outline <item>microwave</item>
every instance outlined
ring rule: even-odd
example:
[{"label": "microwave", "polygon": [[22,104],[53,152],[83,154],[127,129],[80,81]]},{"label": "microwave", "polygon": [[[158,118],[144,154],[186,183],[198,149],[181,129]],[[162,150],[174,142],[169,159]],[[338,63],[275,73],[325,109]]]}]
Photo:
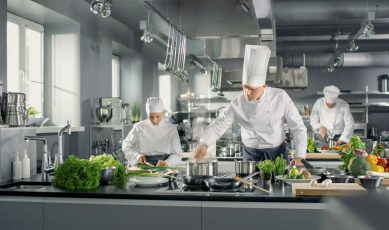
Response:
[{"label": "microwave", "polygon": [[354,135],[359,136],[361,138],[367,138],[367,123],[354,123]]}]

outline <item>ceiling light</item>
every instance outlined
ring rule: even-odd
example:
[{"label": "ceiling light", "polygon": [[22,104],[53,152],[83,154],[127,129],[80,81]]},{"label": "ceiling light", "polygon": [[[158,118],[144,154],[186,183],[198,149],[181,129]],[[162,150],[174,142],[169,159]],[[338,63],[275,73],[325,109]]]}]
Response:
[{"label": "ceiling light", "polygon": [[349,43],[349,47],[347,49],[348,52],[355,52],[360,48],[356,45],[355,40],[353,40]]},{"label": "ceiling light", "polygon": [[144,31],[144,32],[140,39],[144,42],[146,43],[150,43],[154,40],[153,36],[149,31],[145,30]]},{"label": "ceiling light", "polygon": [[371,21],[368,21],[368,23],[364,25],[363,30],[363,35],[366,37],[370,37],[375,34],[375,30],[374,26]]},{"label": "ceiling light", "polygon": [[93,0],[90,4],[90,9],[94,14],[99,15],[104,18],[110,17],[111,11],[112,0]]}]

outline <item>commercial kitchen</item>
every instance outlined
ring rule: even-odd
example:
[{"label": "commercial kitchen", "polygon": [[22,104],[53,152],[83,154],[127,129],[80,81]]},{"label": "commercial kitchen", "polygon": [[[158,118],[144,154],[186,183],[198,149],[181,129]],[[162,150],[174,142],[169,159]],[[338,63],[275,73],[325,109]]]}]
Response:
[{"label": "commercial kitchen", "polygon": [[[241,229],[387,229],[385,221],[389,201],[389,121],[389,1],[383,0],[147,0],[0,0],[0,229]],[[265,68],[266,90],[276,88],[284,90],[293,103],[304,130],[304,147],[308,139],[304,167],[283,166],[280,175],[271,172],[272,179],[266,181],[259,161],[246,161],[245,128],[236,119],[217,140],[207,145],[207,153],[202,161],[196,161],[204,133],[217,117],[225,117],[230,104],[247,91],[245,64],[249,47],[270,50]],[[156,97],[163,102],[163,116],[177,129],[180,157],[177,165],[155,172],[156,165],[131,165],[123,147],[131,133],[144,122],[152,121],[150,114],[155,112],[150,99]],[[329,131],[324,140],[311,124],[314,103],[321,98],[327,98],[327,86],[335,86],[340,92],[335,96],[347,103],[353,122],[351,139],[338,144]],[[116,168],[106,168],[97,174],[96,188],[90,190],[70,189],[59,186],[58,177],[75,181],[78,172],[61,170],[70,160],[94,168],[90,161],[105,158],[113,159]],[[289,154],[284,157],[288,162],[296,157],[295,144],[301,144],[300,136],[294,133],[293,122],[282,124],[283,145]],[[125,180],[119,187],[114,179],[121,166]],[[157,181],[141,174],[160,174]],[[227,188],[219,185],[218,181],[229,181]],[[257,115],[266,120],[277,115]],[[151,143],[162,146],[166,143]]]}]

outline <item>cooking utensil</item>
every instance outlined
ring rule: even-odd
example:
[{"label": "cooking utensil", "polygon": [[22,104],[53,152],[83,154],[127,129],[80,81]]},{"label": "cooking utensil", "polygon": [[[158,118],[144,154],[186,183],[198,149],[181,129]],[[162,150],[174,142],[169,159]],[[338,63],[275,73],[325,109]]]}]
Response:
[{"label": "cooking utensil", "polygon": [[236,161],[235,159],[235,170],[236,176],[240,177],[244,177],[255,172],[256,168],[256,162],[254,161]]},{"label": "cooking utensil", "polygon": [[100,171],[100,182],[101,184],[105,184],[113,178],[115,169],[117,168],[114,167],[108,167],[104,168],[104,169]]},{"label": "cooking utensil", "polygon": [[182,176],[183,183],[186,185],[191,186],[205,186],[205,184],[204,180],[211,178],[213,176]]},{"label": "cooking utensil", "polygon": [[186,162],[186,175],[189,176],[216,176],[218,172],[218,162],[216,161],[195,162],[190,161],[192,162]]},{"label": "cooking utensil", "polygon": [[329,175],[331,176],[326,176],[329,180],[330,178],[333,183],[353,183],[354,181],[354,177],[350,175]]},{"label": "cooking utensil", "polygon": [[371,189],[378,188],[380,185],[383,179],[383,177],[379,176],[358,176],[358,178],[360,181],[362,186],[367,189]]},{"label": "cooking utensil", "polygon": [[304,159],[301,160],[301,161],[303,164],[307,169],[311,169],[316,168],[306,160]]},{"label": "cooking utensil", "polygon": [[261,191],[265,192],[269,194],[273,193],[272,192],[265,189],[261,188],[257,186],[252,183],[242,179],[243,178],[241,178],[237,176],[235,176],[234,179],[248,185],[253,187]]},{"label": "cooking utensil", "polygon": [[203,181],[205,182],[205,183],[208,188],[212,190],[234,190],[239,189],[242,184],[242,182],[240,181],[238,181],[232,178],[222,178],[212,177]]}]

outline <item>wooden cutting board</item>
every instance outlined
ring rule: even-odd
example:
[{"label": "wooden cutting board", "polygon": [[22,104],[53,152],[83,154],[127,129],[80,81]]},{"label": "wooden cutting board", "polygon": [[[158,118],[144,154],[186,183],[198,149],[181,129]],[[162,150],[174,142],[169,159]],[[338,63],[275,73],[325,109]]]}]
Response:
[{"label": "wooden cutting board", "polygon": [[331,184],[327,187],[322,187],[321,184],[316,184],[318,185],[312,186],[307,183],[293,183],[292,186],[292,190],[294,195],[297,196],[326,196],[353,195],[364,194],[368,191],[357,183],[335,183]]},{"label": "wooden cutting board", "polygon": [[306,157],[307,160],[312,159],[323,159],[327,160],[331,159],[332,160],[336,160],[340,159],[340,155],[337,153],[308,153],[307,152]]}]

